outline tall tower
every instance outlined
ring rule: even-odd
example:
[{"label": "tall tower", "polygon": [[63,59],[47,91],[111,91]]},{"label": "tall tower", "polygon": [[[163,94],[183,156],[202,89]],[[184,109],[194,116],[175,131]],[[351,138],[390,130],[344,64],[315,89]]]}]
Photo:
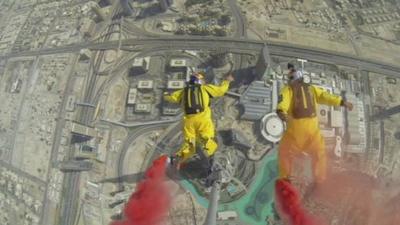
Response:
[{"label": "tall tower", "polygon": [[91,8],[96,15],[96,22],[100,21],[104,21],[106,18],[105,14],[104,13],[100,7],[99,4],[95,3],[96,4],[92,4],[91,7]]},{"label": "tall tower", "polygon": [[400,105],[392,107],[391,108],[385,109],[379,112],[371,117],[371,120],[378,120],[387,118],[395,114],[400,113]]},{"label": "tall tower", "polygon": [[112,4],[111,0],[102,0],[98,1],[98,3],[100,7],[104,7],[108,6]]},{"label": "tall tower", "polygon": [[260,55],[256,64],[255,70],[256,76],[257,78],[261,79],[261,78],[266,76],[268,71],[269,65],[271,64],[271,60],[269,50],[266,44],[262,49],[260,53]]},{"label": "tall tower", "polygon": [[120,0],[121,8],[122,6],[124,16],[132,16],[134,14],[134,10],[131,5],[130,6],[129,0]]},{"label": "tall tower", "polygon": [[[375,114],[375,115],[370,116],[370,121],[374,121],[379,120],[380,135],[379,146],[379,163],[383,163],[384,159],[385,151],[385,133],[384,120],[388,118],[393,115],[400,113],[400,105],[396,105],[398,106],[390,107],[392,108],[383,109]],[[398,139],[400,138],[400,135],[397,131],[395,134],[395,138]]]},{"label": "tall tower", "polygon": [[160,5],[160,7],[163,12],[167,11],[168,8],[172,5],[173,1],[174,0],[158,0],[158,1]]},{"label": "tall tower", "polygon": [[220,191],[221,185],[220,181],[215,181],[213,185],[212,186],[211,193],[209,201],[209,205],[207,211],[206,217],[204,225],[216,225],[217,219],[218,203],[220,196]]},{"label": "tall tower", "polygon": [[211,54],[211,61],[214,67],[218,67],[216,68],[222,67],[229,63],[229,59],[227,51],[221,50],[220,50]]}]

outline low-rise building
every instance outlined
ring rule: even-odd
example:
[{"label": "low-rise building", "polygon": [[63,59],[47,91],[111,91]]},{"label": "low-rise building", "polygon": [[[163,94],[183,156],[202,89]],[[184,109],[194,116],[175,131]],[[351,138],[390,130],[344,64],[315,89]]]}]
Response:
[{"label": "low-rise building", "polygon": [[163,115],[168,116],[173,116],[177,115],[181,112],[181,108],[180,105],[174,104],[173,104],[165,101],[164,100],[163,105],[162,111]]},{"label": "low-rise building", "polygon": [[222,212],[218,212],[217,215],[217,219],[220,220],[233,220],[237,218],[238,217],[238,213],[237,215],[236,211],[224,211]]},{"label": "low-rise building", "polygon": [[185,59],[172,59],[170,62],[169,66],[172,68],[178,68],[187,67],[187,60]]},{"label": "low-rise building", "polygon": [[133,105],[136,104],[137,96],[137,88],[130,88],[128,94],[127,104],[129,105]]},{"label": "low-rise building", "polygon": [[91,51],[88,49],[81,49],[80,52],[79,60],[85,61],[90,59],[91,57]]},{"label": "low-rise building", "polygon": [[138,90],[143,91],[148,91],[153,90],[154,82],[153,80],[140,80],[138,83],[138,87],[137,85]]},{"label": "low-rise building", "polygon": [[141,57],[137,58],[135,58],[131,68],[129,72],[131,76],[140,75],[146,73],[149,69],[149,59]]},{"label": "low-rise building", "polygon": [[181,89],[185,87],[185,81],[183,80],[169,80],[167,84],[167,89],[172,90]]},{"label": "low-rise building", "polygon": [[135,109],[134,109],[136,113],[150,113],[151,111],[151,106],[153,105],[149,104],[147,104],[139,103],[135,105]]}]

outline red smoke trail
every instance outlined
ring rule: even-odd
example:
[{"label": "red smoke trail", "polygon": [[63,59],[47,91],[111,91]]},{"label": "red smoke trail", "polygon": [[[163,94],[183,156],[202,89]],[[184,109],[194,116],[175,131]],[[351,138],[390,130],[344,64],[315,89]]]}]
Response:
[{"label": "red smoke trail", "polygon": [[124,212],[125,219],[121,221],[116,221],[111,224],[114,225],[162,225],[166,220],[171,201],[171,195],[168,189],[165,178],[166,178],[167,156],[162,156],[153,162],[153,165],[146,171],[144,180],[139,183],[135,191],[131,196],[125,207]]},{"label": "red smoke trail", "polygon": [[400,222],[400,192],[397,191],[397,195],[393,197],[392,196],[388,197],[389,199],[378,205],[374,210],[371,216],[369,223],[371,225],[377,224],[382,225],[398,225]]},{"label": "red smoke trail", "polygon": [[280,179],[276,181],[275,188],[276,195],[275,196],[276,200],[276,204],[277,210],[281,218],[286,221],[291,225],[321,225],[326,224],[319,219],[315,217],[308,213],[303,206],[301,200],[300,195],[296,189],[291,183],[284,179]]},{"label": "red smoke trail", "polygon": [[348,171],[331,173],[326,181],[317,188],[309,197],[322,203],[333,210],[340,212],[340,216],[338,224],[351,225],[400,225],[400,215],[400,193],[398,189],[399,183],[394,183],[389,186],[384,180],[379,180],[374,177],[358,171]]}]

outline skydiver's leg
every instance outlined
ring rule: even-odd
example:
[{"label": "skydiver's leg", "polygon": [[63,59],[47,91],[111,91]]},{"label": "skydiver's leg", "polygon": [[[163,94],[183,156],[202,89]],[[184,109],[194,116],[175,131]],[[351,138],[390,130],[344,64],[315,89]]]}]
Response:
[{"label": "skydiver's leg", "polygon": [[198,121],[198,127],[199,135],[201,140],[202,150],[203,151],[207,161],[207,176],[205,180],[205,185],[206,187],[210,187],[213,183],[214,181],[218,179],[218,174],[219,174],[214,164],[214,155],[217,150],[218,146],[214,139],[215,137],[215,130],[213,122],[211,118],[202,118],[204,119]]},{"label": "skydiver's leg", "polygon": [[216,151],[218,146],[215,140],[215,130],[213,122],[211,118],[204,118],[200,121],[198,121],[198,130],[201,141],[203,151],[205,152],[207,157],[210,157],[214,155]]},{"label": "skydiver's leg", "polygon": [[195,143],[196,135],[192,118],[189,119],[185,117],[183,125],[183,130],[184,142],[181,148],[176,154],[176,156],[180,158],[180,162],[184,162],[190,158],[195,154]]},{"label": "skydiver's leg", "polygon": [[316,183],[321,183],[326,180],[327,168],[327,158],[326,154],[324,138],[321,134],[319,134],[315,137],[317,138],[313,138],[313,142],[311,146],[310,151],[312,159],[313,173],[314,179]]},{"label": "skydiver's leg", "polygon": [[292,170],[293,158],[291,151],[292,145],[292,141],[288,135],[284,135],[281,140],[280,143],[278,151],[278,158],[279,174],[279,178],[288,179],[291,175]]}]

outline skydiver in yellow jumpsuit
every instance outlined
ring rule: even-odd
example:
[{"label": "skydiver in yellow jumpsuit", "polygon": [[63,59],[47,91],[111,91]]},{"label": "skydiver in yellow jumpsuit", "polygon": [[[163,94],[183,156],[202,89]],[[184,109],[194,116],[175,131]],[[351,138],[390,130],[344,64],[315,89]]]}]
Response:
[{"label": "skydiver in yellow jumpsuit", "polygon": [[303,82],[302,72],[295,70],[293,65],[288,64],[289,74],[288,72],[289,84],[281,89],[277,111],[278,116],[283,120],[287,122],[287,128],[281,140],[278,152],[279,178],[290,178],[293,160],[294,156],[300,153],[306,153],[312,158],[312,168],[315,183],[320,183],[324,181],[326,177],[327,163],[324,140],[320,132],[318,119],[316,114],[317,110],[317,104],[321,104],[333,106],[343,106],[352,111],[353,106],[352,103],[345,101],[339,96],[334,95],[317,86],[307,84]]},{"label": "skydiver in yellow jumpsuit", "polygon": [[206,156],[210,157],[213,156],[217,149],[217,144],[214,139],[215,135],[215,128],[212,119],[212,113],[210,107],[210,98],[223,96],[228,91],[230,82],[233,81],[233,76],[229,75],[219,86],[210,84],[204,84],[204,74],[200,72],[201,73],[196,73],[191,76],[189,81],[184,89],[178,90],[171,94],[165,93],[163,98],[168,102],[181,104],[185,113],[183,120],[183,128],[184,142],[180,150],[175,154],[178,159],[178,169],[181,162],[184,162],[190,158],[196,153],[195,144],[199,142],[202,146],[202,150],[206,152]]}]

